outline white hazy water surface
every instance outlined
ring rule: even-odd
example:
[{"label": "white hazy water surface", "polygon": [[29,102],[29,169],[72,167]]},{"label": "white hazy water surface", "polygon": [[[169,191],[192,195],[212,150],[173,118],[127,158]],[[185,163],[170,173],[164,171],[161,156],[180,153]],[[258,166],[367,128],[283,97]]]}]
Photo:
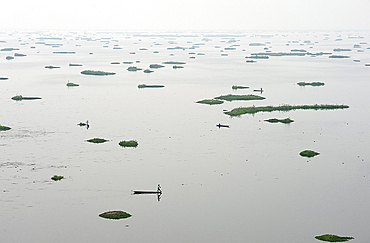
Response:
[{"label": "white hazy water surface", "polygon": [[[317,242],[315,236],[327,233],[355,237],[351,242],[366,242],[370,240],[369,226],[370,144],[370,105],[369,101],[370,77],[370,41],[370,32],[276,32],[269,36],[258,33],[228,33],[222,36],[208,33],[160,35],[148,35],[128,33],[97,33],[1,32],[0,48],[19,48],[13,51],[0,51],[0,77],[10,78],[0,81],[0,123],[13,129],[0,132],[0,216],[0,242],[285,242]],[[296,105],[313,104],[347,104],[350,109],[330,110],[302,110],[249,114],[231,118],[222,112],[239,107],[277,105]],[[259,52],[290,52],[295,49],[316,53],[322,52],[350,56],[342,59],[328,58],[329,54],[314,56],[272,56],[268,59],[256,59],[257,63],[246,63],[246,56]],[[199,104],[194,102],[227,94],[254,94],[264,96],[266,100],[225,102],[220,105]],[[106,220],[97,215],[110,210],[120,210],[133,214],[130,218],[119,220]],[[183,69],[174,69],[168,64],[152,73],[142,72],[152,64],[160,64],[166,61],[184,61]],[[160,201],[153,195],[132,195],[130,190],[155,190],[158,183],[162,186],[163,193]],[[98,70],[117,73],[111,76],[91,76],[79,74],[84,70]],[[289,117],[295,121],[289,124],[269,124],[266,119]],[[137,148],[121,148],[118,141],[134,139],[140,144]],[[307,148],[321,154],[308,160],[298,154]],[[42,97],[38,100],[15,101],[10,98],[17,95]],[[164,88],[137,89],[139,84],[162,84]],[[319,87],[296,85],[301,81],[326,83]],[[104,144],[92,144],[85,141],[95,137],[108,139]],[[27,55],[6,61],[5,56],[14,56],[14,52]],[[250,89],[232,90],[232,85],[245,85]],[[65,179],[55,182],[50,179],[54,175],[63,175]],[[130,65],[144,69],[136,72],[126,71]],[[76,125],[87,120],[90,125],[89,129]],[[348,48],[352,51],[333,52],[333,48]],[[79,87],[66,87],[68,81],[78,83]],[[230,128],[217,128],[218,123],[230,125]],[[262,43],[264,46],[249,46],[250,43]],[[76,52],[72,54],[57,54],[52,52]],[[46,69],[49,65],[61,67],[57,69]],[[263,87],[264,93],[252,92]],[[83,66],[68,66],[71,62]],[[224,50],[232,46],[236,50]],[[122,64],[128,60],[134,64]],[[185,49],[170,49],[179,46]]]}]

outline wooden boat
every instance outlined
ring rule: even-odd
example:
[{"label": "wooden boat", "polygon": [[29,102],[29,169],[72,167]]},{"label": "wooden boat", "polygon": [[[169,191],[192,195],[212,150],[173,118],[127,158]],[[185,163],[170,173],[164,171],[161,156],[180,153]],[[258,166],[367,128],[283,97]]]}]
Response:
[{"label": "wooden boat", "polygon": [[215,125],[220,128],[222,127],[229,128],[229,125],[223,125],[219,123],[220,124]]},{"label": "wooden boat", "polygon": [[134,190],[133,193],[134,194],[162,194],[161,187],[158,183],[157,191],[138,191]]}]

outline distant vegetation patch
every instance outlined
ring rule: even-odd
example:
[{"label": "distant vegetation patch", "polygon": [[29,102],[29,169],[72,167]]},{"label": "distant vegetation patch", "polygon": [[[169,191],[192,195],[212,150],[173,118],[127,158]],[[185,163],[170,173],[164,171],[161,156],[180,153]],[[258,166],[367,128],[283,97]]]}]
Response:
[{"label": "distant vegetation patch", "polygon": [[173,69],[185,68],[182,66],[175,65],[174,64]]},{"label": "distant vegetation patch", "polygon": [[328,234],[324,234],[326,235],[316,236],[315,238],[322,241],[333,242],[343,242],[348,241],[354,239],[353,237],[343,237],[335,235]]},{"label": "distant vegetation patch", "polygon": [[151,85],[141,84],[137,86],[139,87],[137,88],[162,88],[166,86],[162,85]]},{"label": "distant vegetation patch", "polygon": [[6,56],[6,60],[13,60],[15,58],[12,56]]},{"label": "distant vegetation patch", "polygon": [[45,68],[50,69],[54,69],[59,68],[61,67],[55,66],[45,66]]},{"label": "distant vegetation patch", "polygon": [[291,105],[271,106],[257,107],[253,106],[249,107],[240,107],[224,113],[231,116],[239,116],[245,114],[254,114],[258,112],[263,112],[282,111],[288,111],[300,109],[307,110],[326,110],[341,109],[345,109],[350,107],[347,105],[332,105],[324,104],[320,105],[316,104],[314,105]]},{"label": "distant vegetation patch", "polygon": [[206,104],[211,105],[215,105],[224,103],[224,101],[215,99],[205,99],[203,100],[197,101],[196,103]]},{"label": "distant vegetation patch", "polygon": [[120,141],[119,144],[121,147],[136,147],[138,146],[138,142],[135,140],[132,140],[128,141]]},{"label": "distant vegetation patch", "polygon": [[185,62],[173,61],[167,61],[162,63],[164,64],[179,65],[185,65],[186,63]]},{"label": "distant vegetation patch", "polygon": [[338,55],[330,55],[329,58],[350,58],[350,56]]},{"label": "distant vegetation patch", "polygon": [[146,73],[150,73],[155,72],[149,69],[146,69],[142,72]]},{"label": "distant vegetation patch", "polygon": [[52,180],[57,181],[65,178],[63,176],[53,175],[55,176],[51,177]]},{"label": "distant vegetation patch", "polygon": [[9,127],[0,125],[0,131],[6,131],[12,129]]},{"label": "distant vegetation patch", "polygon": [[246,89],[250,88],[247,86],[243,86],[234,85],[233,84],[232,89],[236,90],[239,89]]},{"label": "distant vegetation patch", "polygon": [[236,95],[228,94],[230,95],[225,95],[217,97],[215,97],[215,99],[219,99],[228,101],[239,100],[262,100],[266,98],[256,95]]},{"label": "distant vegetation patch", "polygon": [[138,71],[143,69],[133,66],[129,67],[126,69],[129,71]]},{"label": "distant vegetation patch", "polygon": [[32,100],[41,99],[43,98],[37,97],[23,97],[22,95],[18,95],[11,98],[12,99],[17,101],[24,100]]},{"label": "distant vegetation patch", "polygon": [[109,64],[120,64],[120,62],[112,62]]},{"label": "distant vegetation patch", "polygon": [[312,86],[323,86],[326,84],[322,82],[298,82],[297,84],[300,86],[305,86],[309,85]]},{"label": "distant vegetation patch", "polygon": [[75,86],[79,86],[79,84],[72,83],[68,82],[66,85],[66,86],[71,87]]},{"label": "distant vegetation patch", "polygon": [[107,211],[109,212],[105,212],[101,214],[99,214],[100,217],[108,219],[115,219],[115,220],[131,217],[132,215],[126,212],[120,211]]},{"label": "distant vegetation patch", "polygon": [[27,56],[27,55],[19,53],[15,53],[14,56],[18,57],[22,57]]},{"label": "distant vegetation patch", "polygon": [[0,80],[8,80],[10,78],[4,77],[0,77]]},{"label": "distant vegetation patch", "polygon": [[130,61],[127,61],[123,62],[123,64],[130,64],[134,63]]},{"label": "distant vegetation patch", "polygon": [[17,48],[4,48],[0,50],[1,51],[7,51],[20,50]]},{"label": "distant vegetation patch", "polygon": [[289,118],[281,119],[274,118],[270,119],[264,120],[271,123],[279,123],[277,122],[288,124],[292,122],[294,122],[294,120],[292,120]]},{"label": "distant vegetation patch", "polygon": [[69,66],[82,66],[82,64],[74,64],[70,63]]},{"label": "distant vegetation patch", "polygon": [[113,75],[117,74],[113,72],[97,71],[89,70],[85,70],[80,73],[86,75],[90,75],[103,76]]},{"label": "distant vegetation patch", "polygon": [[105,139],[99,138],[94,138],[92,139],[86,140],[87,142],[96,143],[103,143],[108,141],[110,141]]},{"label": "distant vegetation patch", "polygon": [[165,67],[165,66],[158,64],[150,64],[149,68],[151,68],[156,69]]},{"label": "distant vegetation patch", "polygon": [[71,52],[64,51],[60,52],[52,52],[55,54],[74,54],[77,52]]},{"label": "distant vegetation patch", "polygon": [[305,151],[301,151],[300,154],[300,155],[304,157],[308,157],[310,158],[320,154],[320,153],[310,150],[303,150]]}]

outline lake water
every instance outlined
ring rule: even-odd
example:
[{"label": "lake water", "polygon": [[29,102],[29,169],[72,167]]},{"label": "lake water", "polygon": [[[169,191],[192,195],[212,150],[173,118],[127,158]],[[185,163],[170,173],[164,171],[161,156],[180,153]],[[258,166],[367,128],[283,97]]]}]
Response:
[{"label": "lake water", "polygon": [[[351,242],[369,242],[370,188],[370,104],[369,100],[370,76],[370,40],[370,32],[313,32],[229,33],[223,36],[210,33],[175,34],[164,36],[159,34],[72,32],[1,32],[0,48],[19,48],[13,51],[0,51],[0,77],[10,78],[0,81],[0,123],[13,129],[0,132],[0,216],[0,242],[282,242],[319,242],[313,237],[327,233],[355,237]],[[350,109],[318,111],[309,110],[248,114],[232,118],[222,112],[238,107],[276,105],[282,104],[347,104]],[[245,57],[257,52],[266,52],[265,48],[272,52],[290,52],[295,48],[313,53],[326,52],[351,56],[340,60],[326,56],[272,56],[267,60],[258,59],[256,63],[247,63]],[[235,101],[213,106],[194,103],[200,100],[228,94],[253,94],[267,98],[260,101]],[[186,62],[183,69],[174,69],[169,65],[149,73],[126,71],[130,65],[146,69],[151,64],[160,64],[166,61]],[[129,218],[120,220],[100,219],[99,214],[111,210],[123,210],[133,215]],[[157,184],[162,186],[163,193],[159,202],[156,195],[132,195],[131,190],[156,190]],[[84,70],[99,70],[117,73],[112,76],[90,76],[79,74]],[[294,119],[292,124],[272,124],[263,120],[277,117]],[[137,148],[120,148],[118,141],[134,139],[140,144]],[[11,101],[16,94],[42,97],[41,100]],[[307,149],[317,151],[321,154],[310,159],[299,156],[299,152]],[[322,87],[298,86],[299,81],[326,83]],[[105,144],[92,144],[85,141],[95,137],[109,139]],[[139,84],[162,84],[164,88],[137,89]],[[232,85],[245,85],[251,88],[237,91],[231,89]],[[28,55],[10,60],[4,58],[15,53]],[[63,175],[65,179],[55,182],[50,179],[54,175]],[[90,125],[89,129],[76,125],[87,120]],[[350,48],[348,52],[334,52],[333,48]],[[66,87],[68,81],[78,83],[80,87]],[[230,128],[217,128],[217,123],[228,124]],[[250,43],[263,43],[265,46],[249,46]],[[186,49],[167,50],[178,45]],[[75,52],[75,54],[56,54],[52,52]],[[48,65],[61,67],[57,69],[46,69]],[[252,91],[263,87],[263,94]],[[69,67],[70,62],[84,65]],[[223,50],[234,45],[235,50]],[[130,60],[134,64],[121,64]],[[361,48],[352,48],[359,43]]]}]

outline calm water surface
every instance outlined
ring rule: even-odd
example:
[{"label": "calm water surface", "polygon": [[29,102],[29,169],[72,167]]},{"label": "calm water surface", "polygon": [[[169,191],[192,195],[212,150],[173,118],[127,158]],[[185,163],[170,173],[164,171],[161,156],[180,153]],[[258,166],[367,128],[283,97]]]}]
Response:
[{"label": "calm water surface", "polygon": [[[370,62],[370,32],[268,33],[274,36],[269,38],[251,33],[238,34],[233,37],[211,37],[199,33],[184,37],[138,36],[131,33],[41,33],[3,32],[0,36],[0,48],[12,47],[21,49],[14,51],[0,51],[0,77],[9,77],[7,81],[0,81],[0,124],[12,127],[10,131],[0,132],[0,179],[1,183],[0,212],[0,242],[273,242],[317,242],[314,236],[328,233],[356,237],[352,242],[370,242],[370,234],[367,227],[370,222],[369,194],[370,178],[369,87],[370,68],[364,65]],[[290,104],[346,104],[351,107],[345,110],[272,112],[231,118],[222,112],[236,107]],[[276,57],[247,64],[244,57],[256,52],[265,52],[264,47],[273,52],[289,52],[293,49],[303,49],[311,53],[324,52],[351,56],[346,59],[332,59],[327,56]],[[250,94],[262,87],[265,91],[263,101],[235,101],[213,106],[199,104],[195,101],[227,94]],[[186,62],[183,69],[173,69],[170,64],[149,74],[141,72],[128,72],[124,61],[133,61],[132,65],[146,69],[152,64],[171,60]],[[122,210],[132,214],[131,218],[116,221],[102,219],[97,215],[108,210]],[[162,185],[163,193],[160,201],[153,195],[132,195],[130,190],[155,190],[158,183]],[[85,76],[79,73],[88,69],[116,72],[114,76]],[[39,100],[17,102],[10,99],[17,94],[43,97]],[[263,120],[276,117],[294,119],[292,124],[270,124]],[[136,148],[120,148],[118,141],[136,139],[140,145]],[[296,83],[301,81],[320,81],[326,84],[321,87],[299,87]],[[306,149],[318,151],[320,155],[310,159],[299,156],[299,152]],[[165,84],[163,89],[138,89],[137,84]],[[110,139],[106,144],[90,144],[85,141],[95,137]],[[246,85],[251,89],[232,91],[231,85]],[[56,174],[65,176],[64,180],[55,183],[49,178]],[[15,53],[27,54],[9,61],[4,58]],[[350,52],[333,53],[333,48],[351,48]],[[89,129],[75,125],[86,120],[91,124]],[[217,129],[218,123],[231,125],[229,129]],[[52,54],[56,51],[74,51],[76,54]],[[68,81],[80,84],[80,87],[65,87]],[[171,50],[166,49],[177,45],[187,49]],[[81,67],[69,67],[69,63],[80,63]],[[47,65],[59,66],[59,69],[45,69]],[[62,39],[37,39],[42,37],[58,37]],[[235,44],[236,50],[223,50]],[[257,42],[266,46],[248,46]],[[57,48],[47,44],[61,44]],[[361,42],[361,48],[352,48]],[[364,38],[347,38],[358,35]],[[110,62],[121,62],[117,66]]]}]

